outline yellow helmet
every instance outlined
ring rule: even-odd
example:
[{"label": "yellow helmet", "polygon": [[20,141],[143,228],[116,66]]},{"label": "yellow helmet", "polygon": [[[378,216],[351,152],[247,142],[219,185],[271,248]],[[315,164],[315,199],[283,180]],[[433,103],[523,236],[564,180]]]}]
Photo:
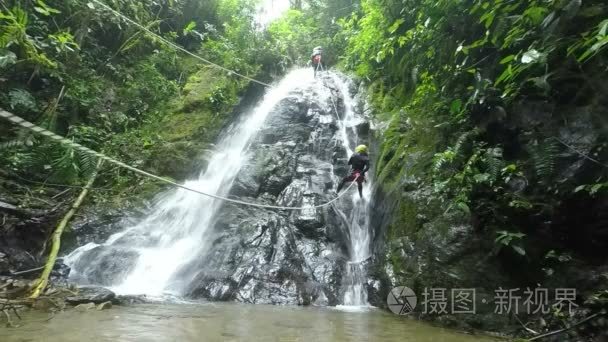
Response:
[{"label": "yellow helmet", "polygon": [[367,153],[368,149],[369,148],[365,145],[360,145],[356,147],[355,150],[356,153]]}]

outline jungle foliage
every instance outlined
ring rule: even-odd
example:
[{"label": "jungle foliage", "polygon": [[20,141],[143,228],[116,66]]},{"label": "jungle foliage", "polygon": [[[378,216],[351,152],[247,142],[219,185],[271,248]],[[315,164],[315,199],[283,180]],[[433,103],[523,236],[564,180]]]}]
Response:
[{"label": "jungle foliage", "polygon": [[[267,80],[294,65],[305,65],[314,46],[324,46],[326,63],[357,75],[367,86],[375,118],[390,124],[379,136],[379,150],[375,165],[378,184],[398,198],[407,191],[422,190],[423,198],[399,203],[389,239],[415,235],[431,217],[452,216],[467,222],[494,247],[487,253],[511,265],[526,265],[522,278],[531,282],[554,276],[560,265],[583,259],[584,266],[604,261],[608,241],[608,161],[608,4],[603,0],[291,0],[293,9],[264,29],[255,23],[256,0],[109,0],[104,2],[171,42],[242,74]],[[193,160],[189,152],[206,147],[191,142],[212,142],[248,82],[204,66],[124,21],[92,0],[12,0],[0,2],[0,106],[79,143],[166,176],[181,177],[179,160]],[[0,127],[0,170],[42,182],[81,183],[96,166],[93,158],[2,123]],[[133,183],[133,176],[117,169],[108,169],[98,176],[113,188]]]},{"label": "jungle foliage", "polygon": [[525,281],[551,279],[560,263],[573,262],[569,257],[555,264],[545,256],[557,252],[594,262],[605,260],[607,211],[606,194],[608,190],[608,104],[605,95],[608,90],[608,5],[602,0],[534,0],[530,1],[500,0],[483,1],[479,0],[363,0],[359,11],[339,22],[342,28],[333,40],[346,42],[341,65],[367,81],[377,117],[391,121],[383,134],[376,169],[380,182],[388,192],[406,192],[413,188],[430,189],[431,197],[414,209],[404,204],[398,210],[397,221],[390,229],[391,238],[412,236],[424,226],[420,218],[429,203],[442,203],[432,215],[460,216],[496,247],[488,253],[499,256],[506,265],[525,265]]},{"label": "jungle foliage", "polygon": [[[160,167],[154,168],[163,155],[180,156],[180,146],[169,145],[180,139],[196,137],[202,142],[213,141],[240,93],[249,83],[213,69],[190,56],[176,50],[106,9],[97,1],[13,0],[1,2],[0,10],[0,107],[70,139],[138,166],[146,166],[167,176],[177,176]],[[246,75],[263,77],[271,71],[278,57],[270,56],[262,43],[263,36],[255,21],[255,1],[244,0],[178,1],[141,1],[119,0],[103,2],[165,39],[226,67]],[[1,122],[0,127],[0,164],[5,171],[33,181],[66,184],[82,183],[94,168],[96,161],[92,157]],[[103,171],[99,178],[116,187],[133,183],[133,175],[118,169]]]}]

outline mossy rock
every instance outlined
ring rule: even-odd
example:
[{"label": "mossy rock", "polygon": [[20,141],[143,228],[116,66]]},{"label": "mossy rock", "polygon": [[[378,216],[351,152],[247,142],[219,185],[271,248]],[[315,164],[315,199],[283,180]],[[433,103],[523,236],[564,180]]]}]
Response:
[{"label": "mossy rock", "polygon": [[207,162],[203,155],[206,150],[207,144],[193,141],[180,141],[176,142],[168,143],[155,147],[147,164],[149,169],[159,175],[168,176],[177,179],[184,179],[196,173],[206,166]]}]

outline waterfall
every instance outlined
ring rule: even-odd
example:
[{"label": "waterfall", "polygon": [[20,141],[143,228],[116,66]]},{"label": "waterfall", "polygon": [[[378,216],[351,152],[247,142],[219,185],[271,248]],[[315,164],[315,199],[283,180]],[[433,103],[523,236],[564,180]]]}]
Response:
[{"label": "waterfall", "polygon": [[[355,112],[355,100],[349,90],[351,84],[348,78],[330,71],[314,79],[311,68],[293,70],[274,86],[268,89],[260,103],[225,132],[205,170],[196,178],[185,182],[186,186],[219,196],[235,196],[250,201],[287,205],[311,205],[311,207],[297,212],[270,211],[238,206],[223,206],[223,202],[181,189],[173,189],[161,194],[145,218],[112,235],[103,243],[89,243],[75,250],[64,259],[72,269],[71,280],[80,283],[89,283],[107,286],[119,294],[146,294],[151,296],[192,294],[209,298],[285,302],[285,298],[331,299],[331,303],[353,306],[367,306],[366,272],[365,263],[369,256],[369,206],[371,193],[369,181],[364,186],[364,199],[360,199],[355,185],[329,210],[314,209],[312,205],[323,203],[333,198],[331,184],[335,187],[346,171],[346,162],[357,144],[364,143],[357,133],[357,127],[364,122],[362,115]],[[269,155],[288,161],[291,166],[257,176],[257,164]],[[339,232],[340,237],[330,239],[326,232]],[[344,253],[347,249],[348,261],[344,268]],[[277,291],[277,299],[265,293]]]},{"label": "waterfall", "polygon": [[[163,194],[148,216],[139,223],[111,236],[106,242],[101,245],[90,243],[77,249],[64,259],[72,268],[71,278],[78,281],[83,272],[90,272],[90,268],[104,268],[103,261],[109,258],[115,263],[124,263],[129,270],[125,276],[108,285],[115,291],[122,294],[139,294],[160,295],[167,292],[179,292],[179,279],[174,279],[173,275],[179,270],[180,266],[187,264],[205,248],[207,231],[213,222],[214,214],[221,203],[217,200],[182,189],[176,189]],[[248,145],[273,108],[293,91],[310,85],[314,80],[309,69],[296,69],[288,74],[276,85],[269,89],[260,104],[256,107],[228,132],[220,142],[205,171],[201,173],[197,179],[186,181],[185,186],[216,195],[226,195],[242,164]],[[134,251],[137,256],[134,265],[129,265],[133,260]],[[125,254],[125,260],[119,260]]]},{"label": "waterfall", "polygon": [[[370,246],[369,207],[371,192],[369,173],[363,187],[363,199],[359,199],[358,191],[354,188],[344,201],[350,201],[350,205],[346,206],[349,210],[340,213],[345,220],[349,230],[350,244],[350,259],[347,263],[344,284],[345,289],[343,302],[345,306],[368,306],[366,285],[367,275],[365,263],[370,256]],[[351,156],[355,146],[366,142],[361,141],[356,130],[356,126],[364,121],[362,117],[355,114],[355,101],[350,93],[348,80],[342,80],[338,75],[332,74],[332,78],[343,98],[344,111],[339,130],[340,140],[346,153],[346,159]]]}]

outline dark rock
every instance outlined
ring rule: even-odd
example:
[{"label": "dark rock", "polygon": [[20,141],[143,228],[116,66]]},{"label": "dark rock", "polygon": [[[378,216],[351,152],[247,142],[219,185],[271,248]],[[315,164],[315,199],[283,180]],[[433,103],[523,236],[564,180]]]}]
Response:
[{"label": "dark rock", "polygon": [[254,197],[258,195],[260,191],[260,185],[256,178],[255,171],[252,165],[244,165],[239,173],[236,177],[230,190],[230,194],[236,197]]},{"label": "dark rock", "polygon": [[[372,218],[373,226],[378,227],[375,234],[374,253],[370,267],[370,276],[372,281],[368,283],[368,297],[371,303],[385,307],[387,294],[394,286],[408,286],[420,297],[426,289],[435,288],[476,288],[476,297],[477,317],[484,323],[475,327],[491,330],[500,330],[509,324],[508,317],[494,314],[493,306],[484,305],[482,300],[492,300],[495,289],[510,282],[509,276],[497,259],[489,257],[495,245],[493,239],[486,239],[475,231],[468,221],[458,214],[446,213],[440,201],[433,200],[432,190],[422,186],[412,186],[410,190],[400,194],[398,207],[394,209],[396,194],[390,195],[383,192],[376,192],[373,212],[378,212]],[[442,324],[455,323],[454,327],[470,329],[475,322],[468,323],[457,315],[441,315]],[[385,214],[398,209],[405,217],[397,225]],[[393,237],[389,239],[382,235],[387,228],[392,230]],[[431,315],[422,315],[426,319],[436,319]]]},{"label": "dark rock", "polygon": [[[66,298],[66,302],[73,305],[87,303],[91,303],[98,304],[109,301],[113,300],[115,297],[115,293],[105,288],[97,286],[83,286],[77,288],[77,294]],[[95,306],[93,304],[93,309]]]},{"label": "dark rock", "polygon": [[57,259],[51,273],[51,277],[55,280],[64,279],[62,280],[68,279],[71,269],[70,267],[63,262],[63,259]]},{"label": "dark rock", "polygon": [[111,301],[107,301],[97,305],[97,309],[98,311],[111,309],[112,307],[112,303]]},{"label": "dark rock", "polygon": [[150,301],[147,297],[146,295],[117,295],[112,301],[113,304],[118,305],[124,305],[141,304],[146,303]]},{"label": "dark rock", "polygon": [[369,134],[370,130],[370,123],[368,122],[362,122],[356,126],[357,133],[362,136],[366,136]]},{"label": "dark rock", "polygon": [[6,254],[0,252],[0,275],[3,274],[10,274],[9,270],[10,266],[9,260]]},{"label": "dark rock", "polygon": [[[295,90],[273,109],[255,138],[251,141],[244,161],[227,195],[252,202],[295,207],[302,206],[311,208],[298,211],[277,210],[221,204],[204,238],[206,245],[192,261],[176,270],[175,279],[183,280],[175,287],[191,297],[270,304],[308,304],[337,305],[343,302],[343,282],[346,261],[349,260],[348,219],[352,206],[349,200],[340,201],[327,208],[312,208],[333,198],[336,181],[348,172],[347,157],[333,106],[342,111],[345,105],[340,93],[345,87],[337,86],[331,77],[323,81],[330,87],[335,98],[332,104],[316,87]],[[83,252],[72,266],[71,279],[81,283],[117,284],[131,271],[140,254],[131,246],[155,245],[160,237],[147,234],[145,229],[134,229],[125,232],[110,244],[90,245],[91,249]],[[87,221],[74,230],[79,240],[100,243],[107,240],[109,234],[117,231],[113,225],[123,224],[110,217],[106,222]],[[356,136],[356,131],[368,130],[359,114],[358,119],[351,122],[351,145],[365,138]],[[139,298],[116,298],[113,303],[137,302]],[[174,210],[165,215],[177,215]]]},{"label": "dark rock", "polygon": [[[220,300],[231,300],[252,303],[281,304],[340,304],[342,300],[342,281],[347,249],[348,235],[344,233],[343,220],[332,210],[315,209],[285,212],[243,207],[226,206],[220,210],[214,230],[215,234],[210,250],[201,256],[198,263],[185,267],[184,273],[197,274],[187,290],[191,296]],[[283,100],[271,115],[250,149],[251,156],[235,181],[231,195],[245,194],[257,202],[269,201],[273,204],[285,206],[311,206],[328,201],[334,195],[330,190],[338,173],[347,173],[346,155],[336,136],[338,129],[332,107],[321,106],[316,100],[302,101],[307,97],[314,97],[314,94],[295,94]],[[337,106],[343,106],[342,101],[337,101]],[[261,185],[257,189],[249,184]],[[329,87],[332,81],[327,79]]]}]

